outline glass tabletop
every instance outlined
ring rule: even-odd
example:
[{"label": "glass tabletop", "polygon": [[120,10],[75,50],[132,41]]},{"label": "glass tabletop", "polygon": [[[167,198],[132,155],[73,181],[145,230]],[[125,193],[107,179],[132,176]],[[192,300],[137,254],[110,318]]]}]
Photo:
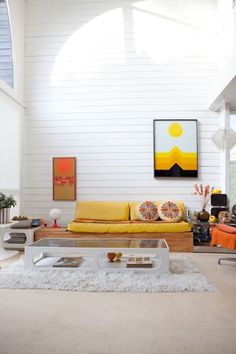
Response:
[{"label": "glass tabletop", "polygon": [[91,248],[95,247],[104,248],[168,248],[166,241],[162,239],[155,240],[151,239],[94,239],[58,239],[54,238],[50,239],[42,239],[31,244],[27,247],[70,247]]}]

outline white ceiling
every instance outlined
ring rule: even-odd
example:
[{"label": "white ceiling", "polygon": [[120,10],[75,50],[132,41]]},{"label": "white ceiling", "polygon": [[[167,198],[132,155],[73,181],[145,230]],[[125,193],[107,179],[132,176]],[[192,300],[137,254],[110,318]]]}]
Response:
[{"label": "white ceiling", "polygon": [[214,110],[218,110],[220,107],[223,101],[229,105],[230,109],[235,109],[236,111],[236,74],[233,79],[225,86],[225,88],[218,92],[217,96],[213,97],[215,98],[210,101],[210,109]]}]

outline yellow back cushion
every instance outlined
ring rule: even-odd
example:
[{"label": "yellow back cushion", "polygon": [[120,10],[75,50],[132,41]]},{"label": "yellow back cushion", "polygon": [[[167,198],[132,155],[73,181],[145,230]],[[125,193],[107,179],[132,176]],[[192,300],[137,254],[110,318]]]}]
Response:
[{"label": "yellow back cushion", "polygon": [[76,207],[76,211],[75,220],[83,219],[106,220],[114,220],[118,221],[123,220],[129,220],[129,202],[122,202],[114,201],[116,202],[104,201],[78,201]]},{"label": "yellow back cushion", "polygon": [[[136,202],[131,202],[129,203],[130,207],[130,220],[138,220],[139,218],[136,212],[136,209],[137,207],[140,203],[140,201],[134,201]],[[185,212],[185,206],[183,201],[174,201],[181,210],[182,212],[182,216],[181,220],[185,219],[184,218]],[[158,206],[164,201],[155,201],[155,202]],[[171,200],[173,199],[168,199]]]}]

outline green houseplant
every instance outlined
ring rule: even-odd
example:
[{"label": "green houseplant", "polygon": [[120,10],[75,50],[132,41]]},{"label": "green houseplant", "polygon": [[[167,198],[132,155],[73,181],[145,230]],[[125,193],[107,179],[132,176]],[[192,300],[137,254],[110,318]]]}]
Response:
[{"label": "green houseplant", "polygon": [[0,194],[0,223],[9,223],[10,219],[10,209],[11,207],[15,207],[17,203],[13,196],[12,195],[6,196],[5,194],[1,193]]}]

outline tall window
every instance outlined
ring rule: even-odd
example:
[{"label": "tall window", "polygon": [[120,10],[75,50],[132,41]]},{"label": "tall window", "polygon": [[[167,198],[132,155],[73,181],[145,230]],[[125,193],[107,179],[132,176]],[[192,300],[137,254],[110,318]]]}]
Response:
[{"label": "tall window", "polygon": [[9,86],[13,87],[14,86],[13,75],[13,71],[12,48],[12,44],[11,31],[8,10],[6,0],[0,0],[0,79],[1,79],[6,82]]},{"label": "tall window", "polygon": [[[230,151],[230,183],[229,194],[231,208],[235,203],[236,205],[236,144]],[[236,112],[232,112],[230,116],[230,128],[232,128],[236,133]]]}]

